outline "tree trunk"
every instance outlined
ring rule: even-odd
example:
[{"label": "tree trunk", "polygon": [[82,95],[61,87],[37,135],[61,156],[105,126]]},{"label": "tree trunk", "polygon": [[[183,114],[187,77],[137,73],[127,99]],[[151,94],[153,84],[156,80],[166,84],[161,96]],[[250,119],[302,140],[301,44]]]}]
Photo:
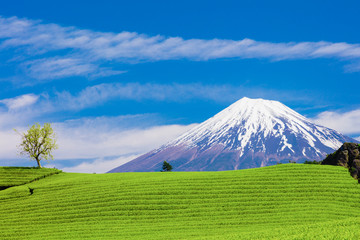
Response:
[{"label": "tree trunk", "polygon": [[37,163],[39,168],[42,168],[40,162],[40,160],[36,158]]}]

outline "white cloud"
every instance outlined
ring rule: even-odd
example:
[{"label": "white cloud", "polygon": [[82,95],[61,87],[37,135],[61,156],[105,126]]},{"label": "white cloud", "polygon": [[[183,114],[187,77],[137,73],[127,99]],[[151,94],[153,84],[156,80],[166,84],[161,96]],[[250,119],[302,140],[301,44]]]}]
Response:
[{"label": "white cloud", "polygon": [[360,141],[360,136],[358,137],[354,138],[359,141]]},{"label": "white cloud", "polygon": [[33,104],[37,102],[39,98],[39,96],[32,94],[27,94],[19,96],[18,96],[14,98],[11,98],[0,100],[0,103],[2,103],[6,105],[9,110],[14,110],[28,106]]},{"label": "white cloud", "polygon": [[[124,164],[134,159],[140,155],[131,155],[129,156],[120,157],[110,160],[106,160],[102,158],[94,160],[95,161],[89,162],[82,162],[79,164],[73,167],[65,167],[61,169],[66,172],[89,173],[105,173],[109,171],[114,168]],[[52,166],[56,167],[56,164]]]},{"label": "white cloud", "polygon": [[7,125],[16,126],[20,124],[53,112],[70,111],[76,111],[92,107],[101,105],[108,101],[116,99],[119,100],[127,100],[142,101],[146,100],[176,102],[184,102],[195,99],[210,100],[217,102],[227,103],[231,103],[239,99],[244,96],[271,99],[276,95],[277,100],[290,102],[295,101],[308,102],[312,100],[308,98],[306,94],[301,93],[298,91],[280,91],[273,89],[266,89],[253,87],[251,88],[241,86],[223,85],[206,85],[198,83],[184,84],[172,83],[174,84],[150,84],[130,83],[126,84],[118,83],[111,83],[107,84],[100,84],[87,87],[77,93],[73,94],[67,91],[57,92],[49,94],[45,92],[39,95],[31,94],[22,95],[11,98],[0,100],[8,109],[5,111],[0,109],[0,127]]},{"label": "white cloud", "polygon": [[103,105],[106,102],[112,100],[124,100],[143,101],[150,100],[154,101],[183,102],[199,99],[225,103],[231,103],[239,99],[244,96],[251,97],[261,97],[267,99],[272,99],[275,95],[277,100],[291,102],[309,102],[313,101],[307,97],[309,95],[296,91],[280,91],[272,89],[250,88],[241,86],[223,85],[206,85],[197,83],[185,84],[180,84],[176,83],[170,84],[150,84],[130,83],[126,84],[118,83],[111,83],[107,84],[100,84],[87,87],[77,93],[73,94],[67,91],[49,93],[45,92],[37,95],[33,94],[27,94],[0,100],[0,101],[6,108],[0,106],[0,129],[4,129],[15,128],[19,126],[25,126],[32,123],[48,121],[48,117],[54,112],[77,111],[84,109]]},{"label": "white cloud", "polygon": [[[339,60],[345,60],[350,61],[347,71],[359,71],[360,44],[322,42],[295,42],[277,43],[257,41],[249,39],[236,40],[216,39],[184,39],[180,37],[150,36],[133,32],[125,32],[117,33],[92,31],[79,29],[75,27],[65,27],[55,24],[45,24],[40,21],[36,21],[14,17],[8,18],[0,17],[0,50],[13,48],[22,49],[22,59],[28,59],[21,64],[27,67],[27,73],[34,78],[43,79],[49,79],[72,76],[82,76],[91,77],[113,75],[123,73],[121,71],[100,67],[104,63],[109,61],[121,63],[135,63],[143,61],[156,61],[176,59],[186,59],[198,61],[205,61],[210,59],[229,58],[252,58],[267,59],[276,61],[292,59],[335,58]],[[44,58],[43,54],[51,52],[53,56],[49,58]]]},{"label": "white cloud", "polygon": [[354,61],[354,63],[349,64],[345,66],[345,71],[348,72],[359,72],[360,70],[360,61],[358,60],[356,61]]},{"label": "white cloud", "polygon": [[8,160],[9,159],[16,159],[21,157],[18,154],[17,146],[20,144],[21,138],[13,129],[10,129],[6,130],[0,130],[0,159]]},{"label": "white cloud", "polygon": [[[131,115],[127,116],[88,118],[76,119],[67,121],[60,123],[54,123],[53,127],[57,135],[59,149],[54,151],[55,161],[45,164],[50,167],[55,166],[65,171],[94,172],[104,172],[131,160],[137,156],[156,148],[179,136],[196,125],[152,125],[140,124],[144,121],[152,122],[151,116]],[[16,146],[20,143],[20,137],[16,132],[11,129],[0,130],[0,165],[5,165],[10,159],[16,166],[16,161],[22,162],[23,158],[17,154],[17,150]],[[21,126],[16,128],[21,132],[25,131],[27,127]],[[63,164],[66,162],[72,162],[74,166],[70,167]]]},{"label": "white cloud", "polygon": [[143,101],[150,100],[154,101],[183,102],[200,99],[229,104],[243,97],[243,96],[270,99],[276,96],[276,100],[290,102],[312,103],[313,99],[309,98],[309,92],[305,93],[298,91],[281,91],[273,89],[266,89],[254,87],[250,88],[242,86],[222,85],[206,85],[198,83],[184,84],[172,83],[174,84],[150,84],[130,83],[126,84],[118,83],[110,83],[108,84],[100,84],[87,87],[77,93],[73,94],[67,91],[49,93],[45,92],[38,95],[32,94],[21,95],[11,98],[0,100],[7,108],[2,108],[0,103],[0,129],[7,129],[34,123],[48,121],[46,118],[55,112],[74,111],[78,111],[89,108],[103,105],[106,102],[113,100],[122,100]]},{"label": "white cloud", "polygon": [[0,107],[0,126],[0,130],[5,130],[13,128],[17,128],[19,126],[23,126],[24,124],[28,124],[31,120],[44,114],[42,110],[43,107],[38,107],[44,103],[44,101],[41,97],[41,95],[30,94],[27,94],[0,100],[0,106],[3,104],[7,107]]},{"label": "white cloud", "polygon": [[82,59],[70,58],[64,58],[58,57],[56,58],[48,58],[38,59],[33,61],[29,61],[24,64],[27,74],[31,77],[41,80],[55,79],[68,77],[73,76],[85,76],[90,78],[103,77],[120,74],[126,71],[116,71],[109,69],[100,67],[96,64],[87,62]]},{"label": "white cloud", "polygon": [[117,83],[101,84],[88,87],[84,89],[77,94],[72,94],[66,91],[60,92],[56,94],[56,98],[50,101],[46,106],[49,109],[58,109],[77,110],[103,104],[105,102],[113,99],[141,101],[146,100],[181,102],[196,99],[211,100],[216,102],[231,103],[239,99],[244,96],[271,99],[276,96],[277,100],[292,101],[299,101],[306,102],[310,101],[306,94],[296,91],[280,91],[272,89],[255,88],[257,87],[250,88],[241,86],[223,85],[207,85],[195,83],[187,84],[147,84],[131,83],[127,84]]},{"label": "white cloud", "polygon": [[[34,120],[42,122],[43,119],[39,119],[39,117],[43,116],[49,111],[45,109],[50,109],[47,96],[44,94],[37,95],[33,94],[27,94],[0,100],[0,126],[0,130],[15,128],[26,125],[33,122]],[[2,107],[1,108],[1,104],[5,104],[6,108]]]},{"label": "white cloud", "polygon": [[44,80],[50,77],[54,79],[72,76],[84,76],[88,75],[96,70],[97,66],[89,63],[83,63],[80,59],[66,58],[46,58],[27,62],[26,65],[29,76],[42,80]]},{"label": "white cloud", "polygon": [[358,110],[354,110],[346,112],[340,113],[341,112],[326,111],[319,114],[314,118],[311,120],[318,124],[334,129],[344,134],[350,134],[355,135],[360,133],[360,109],[356,109]]},{"label": "white cloud", "polygon": [[[54,128],[58,136],[59,149],[53,155],[59,159],[73,159],[77,158],[85,159],[143,153],[151,150],[175,138],[193,126],[194,125],[171,125],[155,126],[144,128],[139,128],[133,127],[126,129],[121,128],[121,124],[117,124],[110,118],[97,118],[89,120],[85,119],[80,120],[83,124],[72,126],[68,122],[54,124]],[[135,121],[129,118],[128,121]],[[106,122],[106,125],[100,125]]]}]

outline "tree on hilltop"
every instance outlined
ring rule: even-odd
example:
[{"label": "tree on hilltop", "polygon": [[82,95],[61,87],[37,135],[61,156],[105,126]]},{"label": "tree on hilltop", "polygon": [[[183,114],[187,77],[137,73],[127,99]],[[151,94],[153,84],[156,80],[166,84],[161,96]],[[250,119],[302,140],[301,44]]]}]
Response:
[{"label": "tree on hilltop", "polygon": [[36,123],[25,132],[20,134],[17,130],[14,130],[21,135],[22,141],[18,147],[21,155],[27,156],[31,159],[36,160],[39,168],[41,168],[41,164],[40,161],[44,159],[45,160],[54,160],[53,155],[50,153],[54,150],[58,148],[58,146],[56,143],[56,137],[50,123],[45,123],[42,128],[40,124]]}]

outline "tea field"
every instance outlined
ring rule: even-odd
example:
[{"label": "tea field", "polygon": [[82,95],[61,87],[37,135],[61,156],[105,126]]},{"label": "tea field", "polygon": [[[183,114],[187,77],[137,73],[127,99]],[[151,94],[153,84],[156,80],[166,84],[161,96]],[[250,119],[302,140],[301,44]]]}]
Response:
[{"label": "tea field", "polygon": [[[18,185],[0,191],[0,239],[215,239],[360,239],[360,184],[350,176],[346,168],[333,166],[294,164],[284,164],[268,167],[234,171],[212,172],[170,172],[91,174],[67,173],[62,172],[31,181],[31,177],[21,177],[18,168],[0,169],[0,180],[3,185],[8,181]],[[43,169],[27,169],[37,175],[50,175],[42,171],[56,171]]]},{"label": "tea field", "polygon": [[44,168],[38,169],[39,168],[19,167],[0,167],[0,190],[13,186],[22,185],[51,175],[56,174],[61,172],[60,170],[48,168]]}]

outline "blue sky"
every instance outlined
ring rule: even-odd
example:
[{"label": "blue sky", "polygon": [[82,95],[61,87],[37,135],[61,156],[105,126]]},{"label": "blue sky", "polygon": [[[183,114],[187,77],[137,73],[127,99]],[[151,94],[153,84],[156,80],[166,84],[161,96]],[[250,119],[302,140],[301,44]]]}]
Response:
[{"label": "blue sky", "polygon": [[34,165],[30,161],[15,154],[19,138],[12,129],[24,130],[35,122],[52,122],[58,135],[59,149],[55,153],[56,160],[47,164],[69,171],[103,172],[165,143],[193,126],[205,120],[242,97],[262,98],[280,101],[316,122],[356,138],[360,136],[360,97],[358,88],[360,73],[360,34],[357,30],[360,22],[358,11],[360,4],[356,1],[331,2],[327,1],[108,1],[14,1],[1,4],[0,14],[0,165]]}]

